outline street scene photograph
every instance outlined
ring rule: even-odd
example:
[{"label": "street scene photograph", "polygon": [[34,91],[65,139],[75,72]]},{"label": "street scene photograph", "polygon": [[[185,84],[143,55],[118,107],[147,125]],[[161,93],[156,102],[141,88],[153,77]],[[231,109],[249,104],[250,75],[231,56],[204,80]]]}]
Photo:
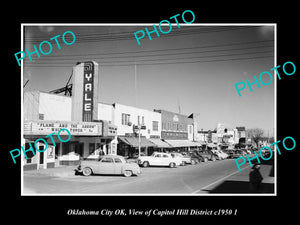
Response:
[{"label": "street scene photograph", "polygon": [[[272,69],[276,66],[276,24],[203,24],[193,23],[193,14],[188,9],[183,17],[178,17],[178,22],[152,24],[22,24],[22,50],[15,54],[16,66],[20,65],[22,73],[21,89],[22,93],[22,145],[19,151],[10,152],[12,165],[18,156],[21,160],[21,195],[108,195],[112,196],[123,195],[191,196],[238,195],[276,196],[276,148],[273,144],[276,140],[276,70]],[[290,72],[292,65],[286,62],[286,72]]]}]

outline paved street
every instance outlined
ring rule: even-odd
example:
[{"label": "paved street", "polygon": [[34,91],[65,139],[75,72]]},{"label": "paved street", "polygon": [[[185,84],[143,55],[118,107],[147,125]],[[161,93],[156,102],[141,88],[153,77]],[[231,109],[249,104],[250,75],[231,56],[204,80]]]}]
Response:
[{"label": "paved street", "polygon": [[[250,168],[249,164],[243,165],[241,173],[239,172],[233,159],[203,163],[176,168],[166,168],[160,167],[142,168],[142,173],[139,177],[107,176],[94,175],[89,177],[75,175],[72,171],[75,167],[56,168],[45,171],[24,171],[24,194],[164,194],[182,194],[233,193],[249,193],[249,176]],[[273,183],[274,178],[269,176],[272,166],[270,165],[261,165],[261,172],[264,178],[262,192],[265,193],[274,193],[274,187]]]}]

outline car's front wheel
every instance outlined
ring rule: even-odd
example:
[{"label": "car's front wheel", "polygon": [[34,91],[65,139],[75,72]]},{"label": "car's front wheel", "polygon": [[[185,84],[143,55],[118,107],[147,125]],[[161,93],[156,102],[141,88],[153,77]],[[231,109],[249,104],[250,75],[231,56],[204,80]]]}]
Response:
[{"label": "car's front wheel", "polygon": [[172,161],[169,165],[170,168],[174,168],[176,164],[173,162]]},{"label": "car's front wheel", "polygon": [[84,171],[82,171],[84,176],[89,176],[93,173],[92,172],[91,168],[87,167],[82,170]]},{"label": "car's front wheel", "polygon": [[148,161],[144,161],[142,165],[144,167],[148,167],[149,166],[149,162]]},{"label": "car's front wheel", "polygon": [[131,174],[133,174],[131,170],[125,170],[123,174],[125,177],[129,177],[133,175]]}]

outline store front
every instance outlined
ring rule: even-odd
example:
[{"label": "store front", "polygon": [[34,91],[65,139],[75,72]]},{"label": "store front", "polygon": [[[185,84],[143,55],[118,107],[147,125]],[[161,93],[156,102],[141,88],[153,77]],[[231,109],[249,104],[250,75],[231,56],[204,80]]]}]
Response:
[{"label": "store front", "polygon": [[[23,167],[25,170],[30,169],[45,169],[65,165],[75,165],[79,164],[79,160],[87,158],[94,153],[97,149],[102,151],[106,154],[112,153],[116,153],[116,127],[107,123],[102,121],[98,122],[81,122],[59,121],[26,121],[24,124],[24,138],[25,140],[24,149],[30,149],[30,143],[34,147],[34,143],[37,139],[42,138],[46,141],[48,148],[42,153],[35,150],[36,155],[29,151],[27,153],[27,160],[24,156]],[[63,127],[70,131],[71,137],[68,142],[61,142],[57,135],[57,131]],[[44,149],[45,145],[43,142],[37,142],[37,147],[40,149]],[[60,138],[64,140],[68,138],[61,134]],[[50,134],[55,132],[55,134],[46,138]]]},{"label": "store front", "polygon": [[[138,154],[139,144],[139,138],[134,136],[120,136],[119,135],[118,140],[117,154],[120,155],[127,157],[132,157]],[[150,142],[147,138],[142,136],[141,138],[140,136],[140,146],[141,150],[140,153],[147,156],[147,155],[151,155],[154,151],[154,149],[156,146],[154,143]]]}]

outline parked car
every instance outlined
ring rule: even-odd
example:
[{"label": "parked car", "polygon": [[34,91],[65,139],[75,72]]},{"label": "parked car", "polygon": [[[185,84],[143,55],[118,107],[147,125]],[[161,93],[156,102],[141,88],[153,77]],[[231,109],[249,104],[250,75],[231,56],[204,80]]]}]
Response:
[{"label": "parked car", "polygon": [[[136,153],[131,156],[124,157],[126,161],[131,163],[134,162],[132,163],[137,163],[138,165],[138,162],[139,158],[138,153]],[[140,153],[140,156],[145,156],[145,154],[144,153]]]},{"label": "parked car", "polygon": [[217,155],[220,160],[222,160],[228,158],[229,155],[224,152],[221,150],[211,150],[213,153]]},{"label": "parked car", "polygon": [[150,156],[141,156],[140,155],[138,164],[144,167],[153,166],[168,166],[172,168],[178,166],[182,163],[182,161],[176,157],[172,157],[171,154],[167,153],[159,152],[155,152]]},{"label": "parked car", "polygon": [[181,159],[181,165],[183,166],[187,164],[195,164],[195,161],[193,160],[192,159],[190,156],[181,154],[182,153],[171,153],[172,158],[173,157],[177,157],[180,161]]},{"label": "parked car", "polygon": [[129,177],[133,175],[137,175],[141,173],[141,170],[137,163],[127,163],[123,156],[113,155],[105,155],[98,158],[100,159],[97,160],[86,160],[80,161],[80,163],[76,170],[77,172],[81,173],[85,176],[88,176],[92,174],[122,174],[126,177]]},{"label": "parked car", "polygon": [[207,162],[208,160],[215,161],[217,161],[215,160],[220,158],[210,150],[201,150],[197,152],[199,153],[198,154],[202,156],[204,160],[204,162]]},{"label": "parked car", "polygon": [[193,165],[201,162],[203,158],[197,155],[192,152],[184,152],[181,154],[185,157],[190,157],[191,161],[190,159],[191,162],[189,162]]},{"label": "parked car", "polygon": [[204,162],[204,158],[198,153],[196,152],[198,151],[191,151],[187,154],[189,154],[193,160],[197,163]]},{"label": "parked car", "polygon": [[243,156],[245,156],[246,152],[245,154],[245,151],[241,150],[236,150],[232,149],[234,150],[227,150],[227,154],[228,153],[230,158],[237,158]]}]

